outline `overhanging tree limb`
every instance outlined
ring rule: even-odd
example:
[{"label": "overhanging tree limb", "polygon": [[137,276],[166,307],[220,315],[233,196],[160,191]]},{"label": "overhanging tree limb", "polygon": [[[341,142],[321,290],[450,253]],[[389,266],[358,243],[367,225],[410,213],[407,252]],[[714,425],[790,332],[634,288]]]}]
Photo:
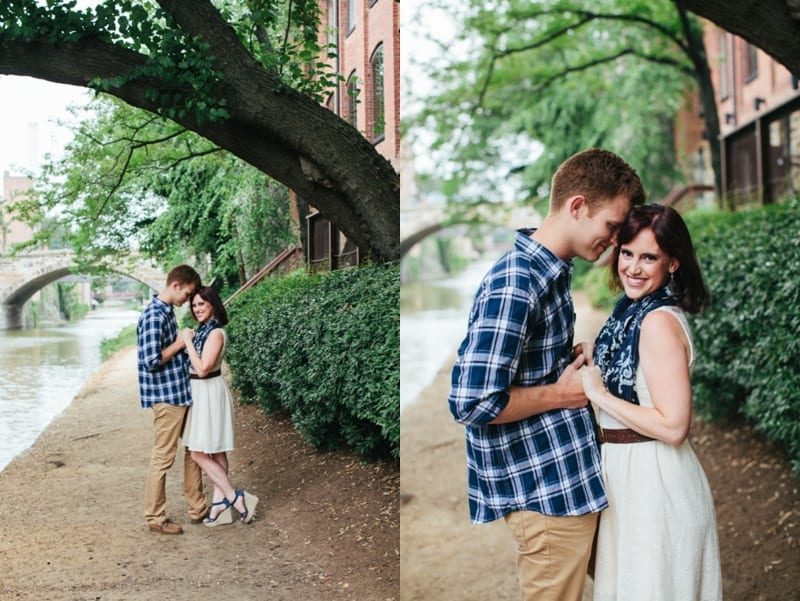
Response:
[{"label": "overhanging tree limb", "polygon": [[800,19],[794,15],[790,7],[798,4],[790,0],[737,0],[732,2],[725,0],[674,0],[678,6],[713,22],[723,29],[739,36],[762,49],[796,75],[800,74]]},{"label": "overhanging tree limb", "polygon": [[[229,117],[211,121],[204,113],[164,103],[178,92],[196,105],[206,101],[187,85],[176,90],[175,82],[191,77],[176,60],[175,70],[161,74],[147,62],[154,57],[138,53],[112,41],[112,34],[88,31],[89,24],[78,19],[72,30],[81,29],[80,34],[65,34],[55,26],[41,39],[13,35],[8,23],[0,25],[0,73],[31,76],[61,83],[93,88],[105,81],[106,91],[132,105],[170,118],[239,157],[290,188],[317,207],[369,257],[378,261],[397,259],[399,248],[399,176],[389,162],[354,128],[317,103],[288,87],[245,49],[230,26],[208,0],[164,0],[158,3],[190,37],[205,43],[219,80],[215,88],[204,91],[211,103],[225,108]],[[46,18],[46,9],[26,1],[39,19]],[[198,58],[194,48],[188,58]],[[66,10],[59,5],[59,16]]]}]

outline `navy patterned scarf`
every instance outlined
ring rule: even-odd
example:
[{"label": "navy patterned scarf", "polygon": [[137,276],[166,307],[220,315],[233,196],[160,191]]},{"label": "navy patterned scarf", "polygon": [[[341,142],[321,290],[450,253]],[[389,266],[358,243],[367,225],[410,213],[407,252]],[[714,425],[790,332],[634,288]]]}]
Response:
[{"label": "navy patterned scarf", "polygon": [[618,301],[596,340],[594,351],[594,362],[600,368],[607,389],[615,396],[638,405],[639,401],[635,388],[636,374],[639,358],[638,346],[642,321],[647,313],[659,307],[677,305],[677,301],[672,295],[667,285],[635,302],[625,295]]},{"label": "navy patterned scarf", "polygon": [[202,349],[209,334],[215,329],[221,327],[218,320],[214,317],[198,326],[193,341],[194,346],[199,356],[202,356]]}]

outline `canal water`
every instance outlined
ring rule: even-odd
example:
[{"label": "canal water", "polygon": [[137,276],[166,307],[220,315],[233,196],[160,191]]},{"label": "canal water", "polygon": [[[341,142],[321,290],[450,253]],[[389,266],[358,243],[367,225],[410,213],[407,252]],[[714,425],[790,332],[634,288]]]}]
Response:
[{"label": "canal water", "polygon": [[468,316],[477,287],[495,258],[479,260],[472,263],[462,272],[455,276],[442,279],[401,285],[401,303],[400,307],[401,329],[401,388],[400,401],[401,411],[416,399],[419,395],[433,380],[439,370],[454,358],[454,353],[465,335]]},{"label": "canal water", "polygon": [[82,320],[73,324],[25,330],[0,331],[0,363],[3,373],[0,383],[0,470],[4,469],[14,457],[29,448],[51,421],[68,406],[86,381],[100,365],[100,343],[105,338],[112,338],[123,328],[137,322],[139,311],[121,308],[101,308],[91,312]]}]

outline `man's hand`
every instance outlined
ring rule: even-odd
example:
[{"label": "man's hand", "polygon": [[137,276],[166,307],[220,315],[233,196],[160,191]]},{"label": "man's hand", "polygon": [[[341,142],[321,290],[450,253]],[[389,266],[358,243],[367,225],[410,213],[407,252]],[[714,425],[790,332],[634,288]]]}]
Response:
[{"label": "man's hand", "polygon": [[573,409],[584,407],[588,404],[588,399],[584,391],[583,382],[580,372],[578,370],[585,364],[585,357],[583,353],[579,353],[568,367],[563,372],[555,384],[556,389],[558,392],[558,399],[557,404],[558,408]]},{"label": "man's hand", "polygon": [[572,355],[573,359],[582,353],[584,356],[586,365],[593,365],[593,355],[594,343],[589,341],[583,341],[574,346],[572,351]]},{"label": "man's hand", "polygon": [[584,392],[581,375],[578,370],[585,364],[585,357],[581,352],[564,371],[556,382],[552,384],[539,386],[511,386],[509,402],[500,414],[489,423],[496,424],[501,424],[520,420],[552,410],[565,409],[578,409],[588,405],[588,400]]}]

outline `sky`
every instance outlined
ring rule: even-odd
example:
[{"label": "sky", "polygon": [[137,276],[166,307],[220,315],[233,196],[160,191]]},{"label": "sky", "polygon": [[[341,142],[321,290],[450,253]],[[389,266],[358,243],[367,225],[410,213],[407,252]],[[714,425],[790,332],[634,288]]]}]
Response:
[{"label": "sky", "polygon": [[401,4],[401,75],[402,81],[401,94],[405,103],[411,102],[413,96],[430,92],[432,88],[430,81],[425,77],[423,71],[414,67],[420,63],[427,63],[435,59],[440,52],[436,45],[427,37],[434,35],[444,42],[455,37],[455,22],[451,15],[446,14],[434,8],[426,0],[404,0]]},{"label": "sky", "polygon": [[59,156],[72,136],[68,128],[56,125],[58,120],[72,120],[67,108],[70,104],[84,105],[91,99],[90,92],[83,88],[53,83],[28,77],[0,75],[0,174],[10,171],[12,175],[20,175],[20,169],[38,170],[46,153]]}]

